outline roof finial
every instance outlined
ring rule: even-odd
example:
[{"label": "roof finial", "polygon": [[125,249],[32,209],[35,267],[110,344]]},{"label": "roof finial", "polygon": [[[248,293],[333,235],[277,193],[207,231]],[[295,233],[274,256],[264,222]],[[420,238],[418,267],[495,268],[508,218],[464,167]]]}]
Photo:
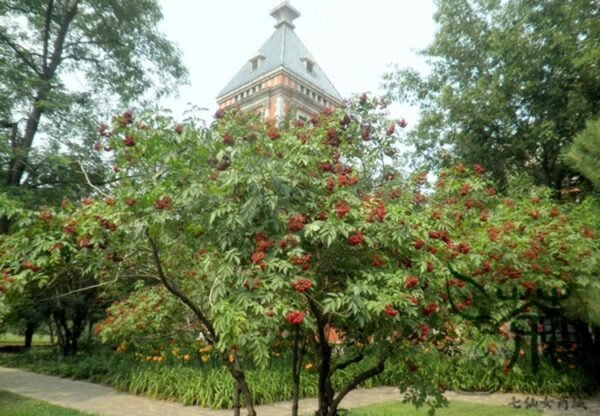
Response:
[{"label": "roof finial", "polygon": [[293,21],[301,15],[299,11],[294,8],[289,2],[288,0],[284,0],[283,2],[272,10],[271,11],[270,15],[274,17],[277,21],[275,27],[277,28],[284,24],[288,25],[291,29],[295,28]]}]

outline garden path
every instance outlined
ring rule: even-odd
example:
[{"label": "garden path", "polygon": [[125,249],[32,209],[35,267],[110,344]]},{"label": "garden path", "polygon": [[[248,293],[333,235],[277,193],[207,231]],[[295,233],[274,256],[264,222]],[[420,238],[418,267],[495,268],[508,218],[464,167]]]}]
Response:
[{"label": "garden path", "polygon": [[[90,383],[42,375],[12,368],[0,367],[0,389],[67,407],[104,416],[230,416],[232,412],[228,410],[214,410],[182,405],[172,402],[155,400],[118,392],[112,388]],[[400,397],[397,389],[388,387],[355,390],[344,399],[343,407],[350,408],[398,400]],[[499,394],[479,395],[448,392],[447,397],[451,400],[459,400],[485,404],[495,404],[508,405],[514,396],[519,400],[525,401],[526,395]],[[586,409],[557,410],[555,400],[552,410],[544,409],[544,416],[583,416],[600,415],[600,397],[595,397],[584,401]],[[257,407],[257,413],[261,416],[287,416],[290,412],[290,402],[283,402]],[[316,410],[316,399],[303,399],[300,403],[301,412],[308,413]]]}]

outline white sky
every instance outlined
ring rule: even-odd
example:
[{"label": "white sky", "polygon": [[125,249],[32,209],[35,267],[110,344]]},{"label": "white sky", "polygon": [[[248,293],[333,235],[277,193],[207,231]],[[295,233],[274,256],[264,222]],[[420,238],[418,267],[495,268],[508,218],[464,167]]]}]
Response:
[{"label": "white sky", "polygon": [[[424,62],[415,52],[433,41],[435,28],[432,16],[435,8],[431,0],[291,0],[291,4],[303,14],[295,22],[297,34],[344,98],[363,91],[377,92],[381,84],[381,76],[391,62],[425,71]],[[181,86],[179,98],[166,100],[160,103],[162,107],[171,109],[179,117],[189,104],[210,109],[206,116],[212,116],[216,108],[215,96],[271,35],[275,21],[269,14],[272,8],[279,4],[280,0],[160,0],[164,16],[161,28],[168,39],[176,43],[183,53],[183,60],[190,73],[190,85]],[[393,111],[405,117],[413,125],[417,114],[415,109],[397,108]]]}]

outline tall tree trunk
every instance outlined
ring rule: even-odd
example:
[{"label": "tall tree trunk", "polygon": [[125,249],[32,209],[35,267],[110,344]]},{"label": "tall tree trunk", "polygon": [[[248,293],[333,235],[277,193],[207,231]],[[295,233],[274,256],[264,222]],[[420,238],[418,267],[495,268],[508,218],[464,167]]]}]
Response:
[{"label": "tall tree trunk", "polygon": [[44,111],[42,106],[47,94],[47,87],[43,87],[43,90],[39,91],[31,110],[28,116],[24,135],[21,139],[13,143],[13,156],[9,165],[9,169],[7,173],[6,182],[7,187],[15,187],[20,185],[24,173],[27,165],[27,159],[39,126],[40,120]]},{"label": "tall tree trunk", "polygon": [[36,327],[34,323],[29,322],[26,326],[25,334],[24,347],[27,348],[31,348],[32,344],[33,337],[35,330]]}]

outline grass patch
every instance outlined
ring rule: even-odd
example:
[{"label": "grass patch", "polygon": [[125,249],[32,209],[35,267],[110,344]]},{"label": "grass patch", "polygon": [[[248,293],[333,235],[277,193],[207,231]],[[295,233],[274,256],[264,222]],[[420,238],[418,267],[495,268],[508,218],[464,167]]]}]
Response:
[{"label": "grass patch", "polygon": [[[24,345],[24,336],[8,332],[0,333],[0,345]],[[40,335],[34,334],[32,341],[32,345],[37,346],[42,345],[50,345],[50,337],[47,335]]]},{"label": "grass patch", "polygon": [[[541,410],[533,409],[515,409],[509,406],[485,405],[456,401],[450,403],[449,408],[438,409],[435,414],[438,416],[485,416],[489,415],[500,416],[534,416],[543,414]],[[393,402],[374,405],[362,408],[355,409],[349,412],[347,416],[426,416],[428,409],[422,408],[417,410],[412,405],[399,402]]]},{"label": "grass patch", "polygon": [[82,412],[58,406],[52,405],[42,401],[31,399],[5,391],[0,390],[0,415],[5,416],[92,416],[92,414]]}]

